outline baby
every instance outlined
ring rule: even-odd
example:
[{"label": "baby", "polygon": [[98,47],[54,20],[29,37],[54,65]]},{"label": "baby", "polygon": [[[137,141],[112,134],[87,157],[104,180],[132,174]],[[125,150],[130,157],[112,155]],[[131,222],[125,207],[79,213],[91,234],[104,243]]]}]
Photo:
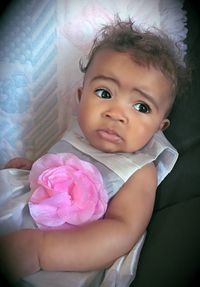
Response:
[{"label": "baby", "polygon": [[[103,218],[77,227],[72,230],[56,230],[24,229],[5,235],[0,238],[1,261],[2,271],[14,280],[41,270],[54,271],[77,271],[100,270],[110,267],[115,260],[129,253],[145,231],[152,214],[157,186],[172,169],[177,159],[177,153],[162,133],[170,124],[168,117],[174,102],[178,88],[185,75],[185,68],[179,63],[172,43],[164,34],[136,29],[131,21],[123,22],[119,20],[114,23],[103,28],[95,40],[86,64],[80,63],[81,70],[84,74],[83,84],[78,90],[78,96],[79,104],[77,117],[72,122],[71,128],[65,133],[63,137],[49,152],[54,153],[67,153],[76,154],[81,160],[88,161],[95,165],[102,175],[109,198],[108,208]],[[31,169],[33,161],[22,158],[17,158],[7,163],[7,168],[16,168]]]}]

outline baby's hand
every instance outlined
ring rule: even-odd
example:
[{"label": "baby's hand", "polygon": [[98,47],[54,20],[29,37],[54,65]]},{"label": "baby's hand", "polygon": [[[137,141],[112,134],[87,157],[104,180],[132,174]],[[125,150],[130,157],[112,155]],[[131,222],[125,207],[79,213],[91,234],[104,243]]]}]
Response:
[{"label": "baby's hand", "polygon": [[17,157],[13,159],[8,162],[5,166],[5,168],[14,168],[21,169],[30,170],[34,162],[34,161],[31,160],[26,158],[21,157]]}]

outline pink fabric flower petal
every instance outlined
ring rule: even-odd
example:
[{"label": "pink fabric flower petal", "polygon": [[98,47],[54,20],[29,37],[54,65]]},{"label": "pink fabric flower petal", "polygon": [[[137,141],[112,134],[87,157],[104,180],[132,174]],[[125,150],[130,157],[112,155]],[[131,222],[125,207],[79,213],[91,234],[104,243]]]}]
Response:
[{"label": "pink fabric flower petal", "polygon": [[45,190],[42,186],[38,186],[32,194],[31,197],[31,201],[34,203],[40,203],[40,202],[48,197],[48,193],[47,190]]},{"label": "pink fabric flower petal", "polygon": [[57,216],[57,208],[54,206],[42,204],[38,205],[32,205],[32,203],[29,203],[29,206],[31,215],[34,219],[37,224],[42,224],[49,227],[52,227],[64,224],[64,220],[60,217]]}]

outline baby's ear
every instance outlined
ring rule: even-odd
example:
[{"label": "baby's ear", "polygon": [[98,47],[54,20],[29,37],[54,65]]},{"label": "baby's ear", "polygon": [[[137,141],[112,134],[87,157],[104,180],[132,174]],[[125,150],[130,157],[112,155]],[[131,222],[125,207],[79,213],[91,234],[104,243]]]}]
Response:
[{"label": "baby's ear", "polygon": [[81,86],[79,89],[78,87],[77,94],[77,102],[79,103],[81,99],[82,95],[82,91],[83,89]]},{"label": "baby's ear", "polygon": [[160,130],[164,131],[165,130],[170,126],[170,120],[168,119],[163,119],[163,120],[160,126]]}]

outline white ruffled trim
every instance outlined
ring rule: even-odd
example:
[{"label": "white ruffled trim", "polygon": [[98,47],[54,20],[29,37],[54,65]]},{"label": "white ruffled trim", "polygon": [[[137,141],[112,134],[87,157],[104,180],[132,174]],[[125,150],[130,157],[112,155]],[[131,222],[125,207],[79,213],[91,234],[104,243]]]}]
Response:
[{"label": "white ruffled trim", "polygon": [[188,30],[187,27],[187,17],[186,12],[183,8],[183,0],[160,0],[160,6],[159,4],[160,14],[160,28],[171,37],[177,46],[180,51],[179,52],[180,59],[183,63],[187,52],[187,46],[185,42],[184,41],[186,38]]}]

